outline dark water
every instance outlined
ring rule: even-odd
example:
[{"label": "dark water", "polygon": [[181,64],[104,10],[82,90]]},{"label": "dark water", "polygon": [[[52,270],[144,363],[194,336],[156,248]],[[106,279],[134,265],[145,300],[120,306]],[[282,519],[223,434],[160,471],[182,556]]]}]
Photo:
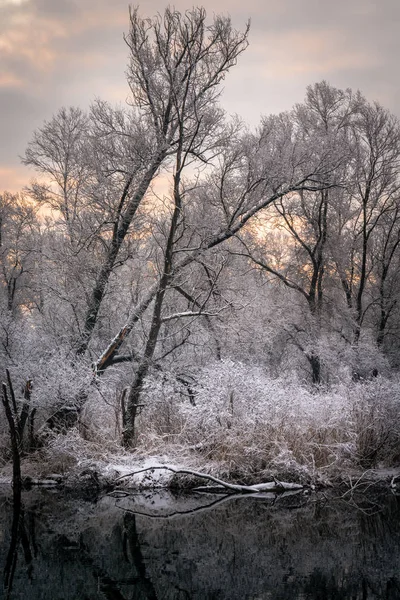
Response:
[{"label": "dark water", "polygon": [[5,598],[31,600],[103,599],[114,600],[195,600],[271,599],[284,600],[307,599],[355,600],[400,598],[400,498],[390,494],[374,499],[357,499],[353,502],[308,499],[301,495],[284,498],[274,502],[271,498],[237,498],[197,510],[200,506],[214,501],[215,497],[186,500],[165,495],[116,499],[105,497],[93,502],[76,499],[60,492],[33,490],[23,495],[21,512],[14,521],[11,497],[0,497],[0,556],[2,575],[9,589],[1,589]]}]

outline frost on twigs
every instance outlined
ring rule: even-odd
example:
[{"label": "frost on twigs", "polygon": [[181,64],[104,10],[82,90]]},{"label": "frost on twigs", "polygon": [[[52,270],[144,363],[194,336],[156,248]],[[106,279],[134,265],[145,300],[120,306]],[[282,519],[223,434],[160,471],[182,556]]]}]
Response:
[{"label": "frost on twigs", "polygon": [[373,467],[390,467],[398,455],[397,443],[400,426],[398,413],[399,384],[394,380],[378,379],[361,384],[349,383],[313,390],[294,378],[286,380],[268,377],[261,367],[225,360],[204,367],[197,372],[196,407],[179,397],[168,383],[164,383],[164,394],[160,382],[150,380],[145,395],[146,406],[140,417],[140,433],[138,439],[138,450],[149,455],[164,453],[171,457],[189,458],[200,471],[209,470],[210,464],[215,466],[224,479],[257,483],[275,476],[288,482],[311,483],[326,483],[337,478],[340,472]]}]

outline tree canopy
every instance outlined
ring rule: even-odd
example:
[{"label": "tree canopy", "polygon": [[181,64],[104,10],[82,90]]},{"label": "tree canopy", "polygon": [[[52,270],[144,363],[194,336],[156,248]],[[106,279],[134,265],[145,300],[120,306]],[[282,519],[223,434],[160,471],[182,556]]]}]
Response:
[{"label": "tree canopy", "polygon": [[76,107],[62,108],[33,133],[23,160],[38,173],[25,193],[0,195],[1,332],[0,353],[3,362],[22,383],[33,380],[32,409],[38,409],[39,429],[54,427],[54,414],[60,425],[67,411],[86,416],[85,431],[92,429],[100,414],[106,414],[126,447],[134,447],[138,439],[138,420],[167,389],[171,399],[164,402],[165,415],[183,401],[196,412],[196,396],[202,393],[199,374],[226,369],[227,361],[264,370],[271,378],[286,374],[318,386],[370,378],[398,369],[400,204],[400,130],[397,118],[377,103],[368,102],[358,91],[336,89],[324,81],[308,86],[304,102],[283,113],[261,117],[259,126],[252,131],[239,117],[226,115],[220,102],[223,81],[247,47],[249,26],[235,31],[229,17],[216,15],[210,20],[202,7],[183,12],[168,8],[163,15],[144,19],[136,8],[129,12],[127,84],[130,91],[126,105],[116,107],[98,98],[86,112]]}]

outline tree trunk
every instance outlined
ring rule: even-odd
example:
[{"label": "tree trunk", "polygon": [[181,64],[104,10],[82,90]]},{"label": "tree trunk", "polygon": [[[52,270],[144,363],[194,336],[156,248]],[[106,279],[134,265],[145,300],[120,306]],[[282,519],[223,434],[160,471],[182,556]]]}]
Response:
[{"label": "tree trunk", "polygon": [[174,177],[174,209],[170,225],[165,251],[163,269],[155,299],[152,320],[143,358],[139,364],[138,368],[127,402],[124,413],[125,415],[125,421],[123,429],[123,443],[124,447],[133,447],[135,443],[135,423],[138,410],[140,403],[140,398],[144,382],[149,370],[150,363],[154,355],[159,333],[162,323],[162,308],[167,288],[171,281],[173,275],[172,271],[173,253],[176,233],[182,206],[182,200],[180,192],[181,176],[184,165],[184,158],[182,161],[183,136],[183,124],[181,124],[180,131],[179,146],[177,150],[176,161],[176,169]]},{"label": "tree trunk", "polygon": [[138,208],[154,176],[161,165],[166,155],[165,149],[156,155],[150,167],[146,172],[135,193],[129,201],[125,210],[123,210],[132,182],[132,177],[128,179],[122,194],[113,230],[112,241],[96,282],[92,291],[87,311],[82,335],[77,350],[77,355],[85,354],[96,324],[100,307],[104,297],[106,288],[120,250],[127,234],[130,226]]},{"label": "tree trunk", "polygon": [[312,380],[313,384],[320,384],[321,382],[321,366],[320,357],[314,354],[311,354],[308,358],[311,367],[312,373]]},{"label": "tree trunk", "polygon": [[124,448],[133,448],[135,445],[135,429],[136,419],[140,405],[139,404],[145,378],[148,372],[148,366],[143,362],[139,367],[139,368],[133,383],[131,389],[126,406],[123,411],[123,435],[122,440]]},{"label": "tree trunk", "polygon": [[[21,477],[20,454],[20,438],[18,429],[19,429],[17,422],[17,416],[14,412],[8,396],[7,387],[4,382],[2,385],[2,400],[9,427],[12,454],[13,468],[13,489],[14,497],[19,497],[21,490]],[[12,398],[14,393],[10,390]]]}]

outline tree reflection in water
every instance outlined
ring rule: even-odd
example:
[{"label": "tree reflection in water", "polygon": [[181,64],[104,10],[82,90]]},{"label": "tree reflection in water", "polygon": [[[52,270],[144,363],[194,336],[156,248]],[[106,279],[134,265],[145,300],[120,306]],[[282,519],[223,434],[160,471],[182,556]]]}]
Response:
[{"label": "tree reflection in water", "polygon": [[12,587],[18,560],[18,556],[21,549],[24,559],[26,570],[26,576],[29,581],[32,581],[33,573],[33,559],[36,555],[37,549],[35,538],[35,518],[33,513],[29,513],[26,518],[21,496],[21,486],[16,486],[13,491],[12,518],[10,543],[5,563],[4,570],[3,586],[6,599],[11,598]]},{"label": "tree reflection in water", "polygon": [[209,501],[210,509],[203,505],[198,512],[193,512],[193,499],[186,515],[182,499],[127,498],[124,502],[108,497],[92,502],[73,499],[58,493],[35,490],[24,494],[24,504],[15,502],[12,516],[10,502],[3,502],[0,517],[3,532],[0,547],[4,568],[5,599],[10,600],[59,600],[64,599],[91,600],[99,597],[108,600],[205,600],[219,599],[328,600],[394,600],[400,597],[399,573],[400,539],[399,498],[393,495],[380,500],[379,510],[370,513],[339,501],[324,503],[305,500],[304,496],[291,497],[274,502],[271,498],[234,498],[221,502]]}]

